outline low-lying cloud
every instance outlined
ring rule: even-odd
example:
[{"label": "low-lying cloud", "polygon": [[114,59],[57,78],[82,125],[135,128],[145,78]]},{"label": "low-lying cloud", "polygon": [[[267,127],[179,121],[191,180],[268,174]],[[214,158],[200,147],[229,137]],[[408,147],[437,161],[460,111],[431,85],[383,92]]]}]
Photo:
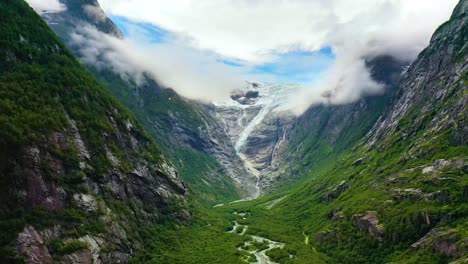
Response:
[{"label": "low-lying cloud", "polygon": [[80,50],[81,58],[84,63],[93,65],[99,69],[111,69],[125,79],[134,81],[138,84],[142,84],[145,80],[145,76],[149,75],[164,86],[172,88],[182,95],[188,98],[205,101],[212,101],[228,97],[231,91],[243,85],[242,71],[219,62],[216,55],[200,52],[184,45],[176,40],[165,43],[152,43],[145,39],[145,36],[135,36],[131,39],[121,39],[101,32],[89,24],[83,24],[77,28],[71,36],[71,42]]},{"label": "low-lying cloud", "polygon": [[106,14],[103,11],[100,7],[92,5],[84,5],[83,8],[84,11],[88,16],[89,17],[95,21],[93,22],[101,22],[106,20],[107,18]]},{"label": "low-lying cloud", "polygon": [[38,13],[49,12],[59,12],[65,10],[65,5],[64,5],[57,0],[26,0],[31,7]]},{"label": "low-lying cloud", "polygon": [[457,1],[420,1],[414,0],[412,1],[377,1],[372,11],[363,12],[356,16],[352,16],[344,23],[335,24],[325,38],[336,54],[336,61],[319,84],[306,87],[297,94],[291,97],[291,103],[294,104],[293,111],[299,114],[306,110],[310,105],[319,104],[342,104],[354,102],[363,96],[382,93],[385,87],[371,78],[370,71],[365,62],[380,55],[390,55],[401,61],[411,62],[428,44],[433,31],[450,16],[451,12]]},{"label": "low-lying cloud", "polygon": [[[183,96],[193,99],[208,101],[220,100],[229,96],[230,91],[245,85],[244,80],[261,81],[282,80],[271,75],[283,73],[267,73],[255,72],[259,65],[275,64],[282,55],[297,52],[317,52],[324,48],[332,48],[335,59],[324,73],[310,75],[314,83],[296,91],[289,100],[291,110],[299,115],[313,104],[343,104],[353,102],[365,95],[382,93],[384,86],[372,79],[365,61],[381,55],[390,55],[401,60],[412,61],[422,49],[426,47],[435,28],[448,18],[457,0],[292,0],[240,0],[236,1],[224,0],[209,1],[191,0],[167,1],[137,0],[99,0],[107,13],[125,17],[136,22],[150,23],[168,32],[163,41],[156,43],[138,27],[127,29],[128,39],[121,39],[102,33],[92,26],[84,24],[76,28],[71,41],[80,48],[84,62],[100,68],[109,68],[126,78],[140,83],[144,81],[144,75],[148,74],[165,86],[172,88]],[[57,0],[26,0],[37,12],[62,11],[66,7]],[[84,5],[84,12],[97,23],[106,19],[105,13],[98,7],[91,5]],[[241,68],[230,65],[224,61],[240,62]],[[302,72],[300,76],[310,76]]]},{"label": "low-lying cloud", "polygon": [[235,59],[256,65],[271,62],[276,59],[275,55],[297,50],[308,51],[316,51],[322,48],[331,47],[336,56],[336,61],[318,84],[307,86],[291,98],[291,106],[296,113],[301,113],[312,104],[328,103],[339,104],[352,102],[367,94],[381,93],[383,86],[372,79],[364,61],[379,55],[391,55],[401,60],[412,61],[428,43],[431,35],[436,28],[448,18],[458,0],[451,0],[294,0],[287,1],[279,0],[240,0],[236,1],[224,0],[209,1],[191,0],[169,1],[135,0],[99,0],[106,12],[115,15],[123,16],[135,21],[151,23],[166,30],[185,37],[187,44],[196,49],[207,50],[229,59]]}]

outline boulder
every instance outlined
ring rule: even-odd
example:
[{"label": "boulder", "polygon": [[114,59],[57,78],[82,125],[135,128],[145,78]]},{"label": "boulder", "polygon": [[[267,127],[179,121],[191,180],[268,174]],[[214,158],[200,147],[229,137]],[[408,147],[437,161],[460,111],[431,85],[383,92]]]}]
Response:
[{"label": "boulder", "polygon": [[453,257],[462,256],[468,253],[467,249],[457,246],[461,244],[468,242],[468,239],[465,238],[463,242],[459,244],[460,240],[460,237],[456,229],[443,230],[439,228],[432,229],[425,235],[411,246],[414,250],[423,249],[428,249],[434,251],[438,253],[446,256]]},{"label": "boulder", "polygon": [[76,194],[73,195],[73,199],[77,206],[83,211],[87,213],[95,212],[98,208],[98,205],[96,201],[92,195],[86,194],[81,193],[81,194],[76,193]]},{"label": "boulder", "polygon": [[344,214],[340,211],[335,213],[334,213],[330,220],[333,222],[335,222],[340,221],[344,219]]},{"label": "boulder", "polygon": [[380,225],[377,216],[377,212],[375,211],[367,211],[365,215],[355,215],[353,216],[353,220],[358,229],[362,232],[369,234],[380,242],[384,241],[383,240],[384,231],[384,227],[381,223]]},{"label": "boulder", "polygon": [[25,263],[30,264],[42,264],[53,263],[53,260],[46,245],[50,241],[57,238],[61,230],[60,226],[56,226],[52,228],[43,230],[42,232],[39,232],[32,226],[28,224],[18,236],[16,242],[16,249],[19,254],[24,257]]},{"label": "boulder", "polygon": [[412,188],[401,189],[399,188],[394,188],[389,191],[389,193],[393,196],[396,201],[400,202],[409,199],[415,201],[416,201],[420,200],[424,198],[424,195],[422,191],[418,189]]},{"label": "boulder", "polygon": [[352,163],[352,166],[358,166],[362,164],[363,162],[363,158],[360,158],[356,160]]},{"label": "boulder", "polygon": [[321,197],[323,201],[331,202],[332,201],[339,197],[341,194],[342,193],[349,188],[349,184],[345,184],[348,182],[344,180],[338,184],[330,191],[322,195],[322,197]]}]

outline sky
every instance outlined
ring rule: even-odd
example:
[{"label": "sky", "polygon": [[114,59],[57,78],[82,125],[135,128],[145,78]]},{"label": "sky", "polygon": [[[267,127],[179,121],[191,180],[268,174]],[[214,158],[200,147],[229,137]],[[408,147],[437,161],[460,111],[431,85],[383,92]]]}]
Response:
[{"label": "sky", "polygon": [[[87,25],[76,29],[74,41],[89,53],[84,62],[96,64],[110,63],[117,72],[129,78],[141,78],[142,72],[149,72],[164,85],[173,88],[182,95],[192,99],[211,101],[228,96],[231,90],[245,84],[245,80],[281,83],[297,83],[303,86],[289,99],[293,111],[299,114],[314,104],[341,104],[353,102],[367,94],[377,94],[383,90],[383,85],[372,79],[365,61],[380,55],[390,55],[409,64],[428,44],[433,31],[449,17],[458,0],[232,0],[98,0],[105,13],[115,22],[125,35],[126,40],[118,40],[108,36],[103,36]],[[65,8],[56,0],[27,0],[40,13],[48,7],[58,9]],[[98,54],[107,61],[96,60]]]},{"label": "sky", "polygon": [[[291,49],[286,52],[278,51],[272,51],[269,55],[271,59],[262,60],[257,63],[238,57],[225,56],[209,49],[200,49],[200,53],[209,50],[213,53],[217,54],[219,57],[216,61],[232,67],[243,68],[246,74],[253,78],[264,79],[271,82],[308,84],[315,83],[319,80],[320,76],[331,64],[334,60],[334,55],[331,47],[326,47],[316,51],[304,50],[298,48]],[[160,45],[164,44],[169,45],[173,42],[175,33],[148,22],[134,21],[122,16],[109,16],[112,20],[120,29],[126,38],[137,39],[145,39],[145,41],[156,45]]]}]

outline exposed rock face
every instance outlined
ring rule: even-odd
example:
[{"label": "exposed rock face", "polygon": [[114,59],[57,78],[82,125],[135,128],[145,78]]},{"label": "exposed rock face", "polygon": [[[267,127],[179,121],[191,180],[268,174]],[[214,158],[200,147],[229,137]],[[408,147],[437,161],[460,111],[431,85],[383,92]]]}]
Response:
[{"label": "exposed rock face", "polygon": [[[26,150],[23,156],[23,164],[22,168],[23,172],[26,176],[24,180],[20,194],[20,199],[24,205],[30,208],[39,207],[44,207],[50,210],[58,210],[63,209],[66,196],[65,190],[54,181],[49,181],[47,176],[43,174],[42,163],[47,163],[51,169],[51,174],[57,177],[63,175],[64,171],[63,164],[61,160],[54,159],[49,153],[44,153],[37,147],[31,147]],[[63,144],[64,142],[53,141],[54,143]],[[53,137],[58,135],[60,133],[55,133]]]},{"label": "exposed rock face", "polygon": [[400,189],[401,188],[397,188],[390,190],[390,192],[394,197],[396,201],[400,202],[407,199],[415,201],[423,199],[424,195],[421,190],[412,188]]},{"label": "exposed rock face", "polygon": [[[109,262],[121,261],[126,262],[130,258],[131,250],[135,241],[130,242],[126,239],[125,232],[120,226],[125,226],[125,221],[134,221],[122,216],[117,217],[108,207],[107,203],[115,201],[131,201],[134,207],[132,213],[143,223],[148,223],[162,216],[160,209],[169,206],[184,206],[186,189],[175,170],[164,159],[160,164],[154,163],[150,164],[145,158],[137,157],[124,161],[134,167],[133,172],[127,174],[119,164],[110,160],[111,167],[97,178],[92,167],[94,156],[88,153],[85,139],[80,139],[76,158],[80,161],[75,166],[65,165],[63,160],[50,152],[50,149],[59,149],[65,152],[75,145],[80,129],[71,121],[71,128],[66,132],[55,132],[41,140],[43,144],[27,148],[18,160],[16,172],[23,176],[17,179],[17,185],[11,185],[10,193],[19,193],[18,201],[10,200],[4,204],[16,203],[16,206],[27,208],[33,210],[42,208],[50,212],[62,212],[66,209],[75,208],[86,214],[103,215],[98,221],[108,225],[103,238],[86,236],[79,240],[89,244],[89,250],[83,250],[70,254],[64,258],[64,262],[85,263],[99,263],[105,259]],[[48,229],[38,233],[33,226],[29,225],[17,237],[17,249],[19,254],[25,257],[27,263],[54,263],[46,243],[54,239],[65,239],[57,229]],[[141,137],[136,129],[122,130],[116,125],[115,131],[120,139],[115,141],[119,146],[121,150],[131,153],[144,150],[148,143]],[[67,185],[61,184],[59,180],[69,177],[70,173],[80,175],[72,181],[74,186],[86,190],[90,190],[90,193],[76,193]],[[183,210],[179,210],[173,215],[183,221],[189,221],[191,215]],[[128,251],[112,251],[103,255],[99,249],[104,244],[106,248],[111,247],[123,248]],[[139,139],[134,146],[128,139],[130,134]],[[100,206],[94,197],[101,197],[103,202]],[[71,196],[71,203],[67,203],[67,196]],[[104,144],[108,144],[113,141],[107,140]],[[59,230],[69,228],[65,226]]]},{"label": "exposed rock face", "polygon": [[86,21],[90,24],[98,28],[105,33],[110,34],[119,38],[123,38],[123,34],[113,22],[106,15],[101,8],[97,0],[61,0],[60,2],[64,4],[67,8],[58,15],[55,13],[46,13],[41,15],[45,18],[49,20],[53,29],[61,32],[65,29],[59,27],[64,24],[70,26],[74,26],[79,23]]},{"label": "exposed rock face", "polygon": [[[61,226],[55,226],[39,232],[32,226],[28,224],[18,236],[16,242],[16,246],[19,253],[25,257],[25,262],[29,264],[58,263],[52,258],[51,253],[47,246],[49,244],[53,241],[61,237],[63,231]],[[113,250],[110,254],[102,254],[100,249],[110,245],[102,238],[87,235],[76,239],[68,239],[63,242],[66,244],[78,241],[83,242],[86,248],[78,250],[72,253],[60,257],[59,263],[75,263],[88,264],[111,263],[127,263],[130,257],[130,254]]]},{"label": "exposed rock face", "polygon": [[76,203],[79,208],[84,211],[88,213],[89,213],[93,212],[97,210],[97,203],[95,199],[90,195],[86,194],[79,194],[77,193],[73,195],[73,199]]},{"label": "exposed rock face", "polygon": [[468,248],[461,246],[468,242],[468,238],[461,239],[457,231],[453,229],[445,230],[434,228],[428,232],[425,236],[410,246],[414,249],[429,249],[443,255],[451,257],[458,257],[466,255],[468,252]]},{"label": "exposed rock face", "polygon": [[335,222],[340,221],[344,219],[344,216],[342,212],[338,212],[334,214],[330,220],[333,222]]},{"label": "exposed rock face", "polygon": [[[397,101],[376,126],[369,140],[369,144],[380,144],[392,134],[397,134],[403,139],[413,136],[423,127],[429,127],[421,137],[421,139],[430,138],[439,132],[454,126],[450,141],[452,145],[467,145],[467,122],[463,122],[466,109],[467,100],[465,95],[466,89],[460,89],[467,82],[463,83],[468,66],[466,59],[466,44],[468,40],[467,27],[467,1],[460,1],[449,22],[441,26],[433,35],[429,46],[420,54],[418,58],[405,73],[400,84],[401,89]],[[444,107],[442,111],[433,111],[438,102],[448,102],[450,98],[455,98],[449,107]],[[418,145],[410,151],[411,157],[416,157],[424,151]],[[405,126],[405,120],[411,120],[411,126]],[[426,117],[431,117],[427,121]]]},{"label": "exposed rock face", "polygon": [[91,251],[87,249],[83,249],[85,250],[80,250],[71,254],[69,254],[63,257],[62,262],[63,263],[91,264],[95,264],[93,262],[93,257]]},{"label": "exposed rock face", "polygon": [[249,159],[257,170],[263,172],[264,175],[271,173],[279,168],[279,163],[280,159],[279,155],[281,150],[287,146],[286,137],[287,132],[290,127],[292,116],[285,113],[271,113],[270,115],[266,116],[262,123],[258,127],[258,128],[251,133],[247,141],[243,152]]},{"label": "exposed rock face", "polygon": [[333,201],[334,200],[340,196],[342,192],[343,192],[350,187],[349,183],[348,183],[344,180],[343,180],[331,190],[323,195],[322,198],[322,200],[329,202]]},{"label": "exposed rock face", "polygon": [[[58,237],[58,230],[53,229],[42,232],[37,232],[35,228],[28,224],[24,229],[18,236],[16,244],[17,249],[18,253],[24,256],[26,263],[35,264],[44,264],[53,263],[53,260],[46,245],[46,243]],[[43,233],[51,233],[46,235]]]},{"label": "exposed rock face", "polygon": [[187,139],[182,141],[183,142],[183,146],[192,148],[208,154],[216,160],[220,165],[224,174],[234,180],[242,196],[251,196],[256,193],[255,184],[255,177],[252,175],[245,169],[241,160],[236,154],[234,146],[226,133],[224,128],[219,121],[209,114],[208,106],[200,105],[198,111],[198,116],[202,124],[197,129],[197,133],[190,132],[177,125],[185,123],[183,121],[178,122],[179,119],[174,119],[174,125],[179,128],[175,130],[182,132],[174,137],[173,140],[180,142],[173,144],[176,145],[181,143],[180,139]]},{"label": "exposed rock face", "polygon": [[257,106],[258,107],[252,106],[253,107],[240,108],[236,106],[225,106],[221,107],[217,106],[208,106],[208,111],[210,111],[217,119],[222,124],[224,132],[227,134],[233,145],[240,136],[245,127],[260,113],[261,107]]},{"label": "exposed rock face", "polygon": [[360,215],[355,215],[353,216],[353,220],[360,231],[366,233],[370,235],[376,239],[381,242],[383,241],[384,230],[384,226],[381,224],[379,224],[379,221],[377,217],[377,212],[375,211],[367,211],[367,212],[364,216]]}]

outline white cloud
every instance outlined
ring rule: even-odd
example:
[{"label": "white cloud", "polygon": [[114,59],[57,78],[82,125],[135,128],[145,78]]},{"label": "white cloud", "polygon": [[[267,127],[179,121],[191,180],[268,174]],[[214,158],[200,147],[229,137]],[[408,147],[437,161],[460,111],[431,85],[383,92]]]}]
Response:
[{"label": "white cloud", "polygon": [[26,0],[31,7],[37,12],[39,13],[48,12],[57,12],[65,10],[65,6],[57,0]]},{"label": "white cloud", "polygon": [[88,16],[96,22],[101,22],[106,20],[107,16],[99,6],[89,5],[85,5],[84,4],[83,9]]},{"label": "white cloud", "polygon": [[425,46],[433,30],[448,17],[457,0],[286,0],[179,0],[175,1],[153,0],[99,0],[106,13],[126,17],[136,21],[149,22],[170,31],[179,33],[191,37],[193,47],[210,50],[222,55],[257,63],[271,60],[271,51],[286,51],[298,48],[309,50],[316,50],[321,47],[351,45],[355,42],[365,42],[374,41],[386,48],[398,49],[402,46],[412,49],[419,49]]},{"label": "white cloud", "polygon": [[[132,0],[99,0],[106,12],[115,15],[123,16],[135,21],[148,22],[184,37],[189,45],[197,49],[208,50],[227,58],[237,59],[247,63],[256,64],[274,61],[277,57],[274,55],[296,50],[315,51],[324,47],[332,47],[336,55],[336,61],[319,84],[307,87],[290,100],[296,113],[300,113],[312,104],[329,102],[336,104],[352,102],[366,94],[379,93],[383,87],[371,79],[370,74],[365,65],[364,59],[383,54],[393,55],[397,58],[410,61],[427,45],[434,30],[449,17],[458,0],[288,0],[180,0],[176,1]],[[324,98],[322,94],[327,94],[330,98]]]},{"label": "white cloud", "polygon": [[71,36],[72,43],[81,49],[82,59],[85,63],[94,65],[99,68],[110,68],[124,78],[133,80],[141,84],[144,80],[144,74],[148,74],[159,81],[162,85],[172,88],[182,95],[191,99],[207,101],[212,101],[227,97],[230,91],[243,85],[243,77],[245,73],[240,69],[218,62],[219,57],[213,54],[204,53],[185,46],[176,39],[163,43],[157,44],[149,42],[144,35],[139,32],[134,33],[132,39],[121,39],[102,33],[92,26],[88,25],[83,25],[78,27]]},{"label": "white cloud", "polygon": [[309,106],[317,104],[344,104],[353,102],[365,95],[379,94],[383,92],[384,85],[376,82],[371,78],[370,73],[366,66],[365,60],[361,58],[350,57],[342,58],[335,63],[318,84],[305,87],[290,96],[289,100],[291,109],[294,113],[299,114],[303,113]]}]

